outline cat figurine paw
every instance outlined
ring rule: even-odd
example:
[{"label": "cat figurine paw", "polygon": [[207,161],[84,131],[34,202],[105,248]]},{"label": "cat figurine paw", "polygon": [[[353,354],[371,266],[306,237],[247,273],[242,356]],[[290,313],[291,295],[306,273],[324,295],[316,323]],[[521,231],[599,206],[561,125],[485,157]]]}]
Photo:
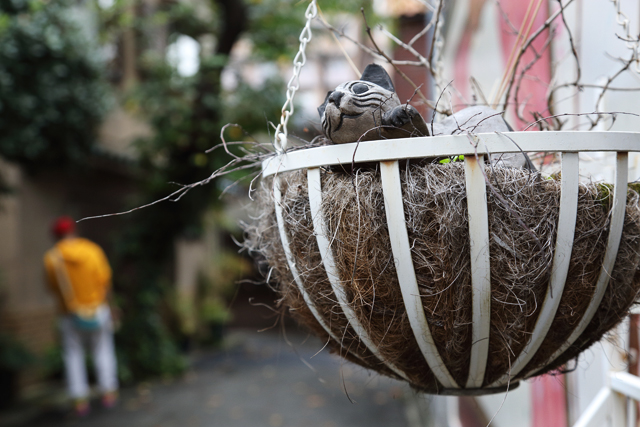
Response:
[{"label": "cat figurine paw", "polygon": [[424,135],[420,136],[425,136],[429,134],[429,131],[420,114],[413,106],[406,104],[405,105],[401,105],[394,108],[389,112],[383,115],[382,124],[386,126],[390,126],[398,128],[404,128],[410,125],[409,129],[415,128],[416,129],[424,123],[425,129],[420,132]]}]

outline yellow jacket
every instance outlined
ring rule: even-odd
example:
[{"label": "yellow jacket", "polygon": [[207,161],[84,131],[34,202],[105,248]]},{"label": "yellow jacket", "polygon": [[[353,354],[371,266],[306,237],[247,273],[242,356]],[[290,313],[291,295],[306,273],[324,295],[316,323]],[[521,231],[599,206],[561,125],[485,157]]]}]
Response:
[{"label": "yellow jacket", "polygon": [[[82,310],[93,310],[105,302],[111,283],[111,269],[104,253],[98,245],[85,238],[68,238],[60,241],[44,255],[44,262],[48,284],[59,298],[62,311],[67,313]],[[66,286],[59,284],[60,271],[55,269],[61,256],[64,266],[63,275],[65,270],[71,286],[71,292]]]}]

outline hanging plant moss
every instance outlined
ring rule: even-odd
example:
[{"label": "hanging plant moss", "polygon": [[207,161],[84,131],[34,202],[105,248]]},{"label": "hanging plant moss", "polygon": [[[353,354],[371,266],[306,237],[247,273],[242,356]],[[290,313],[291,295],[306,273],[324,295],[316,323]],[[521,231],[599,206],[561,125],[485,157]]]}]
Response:
[{"label": "hanging plant moss", "polygon": [[[298,276],[294,281],[281,243],[275,210],[272,177],[265,179],[257,194],[261,214],[255,223],[246,227],[246,248],[261,256],[273,285],[281,294],[281,307],[324,340],[333,351],[362,366],[395,377],[383,360],[405,373],[414,388],[431,393],[442,393],[443,386],[436,380],[415,340],[401,293],[388,231],[380,176],[374,171],[361,172],[356,182],[351,174],[322,171],[322,207],[325,235],[330,236],[339,286],[343,289],[350,307],[383,358],[376,356],[365,346],[339,305],[323,263],[316,240],[309,199],[306,170],[280,173],[284,224]],[[487,194],[491,275],[491,321],[485,387],[505,374],[530,339],[550,284],[560,204],[561,184],[558,179],[538,179],[538,175],[514,168],[494,168],[487,172],[488,178],[508,202],[507,206],[492,193]],[[411,254],[426,319],[442,360],[458,384],[464,384],[469,373],[472,325],[470,241],[464,165],[458,162],[444,164],[412,165],[400,174],[407,231],[412,244]],[[581,182],[578,191],[577,220],[567,279],[551,328],[531,361],[513,380],[518,380],[530,372],[544,373],[557,368],[587,349],[624,318],[640,292],[639,258],[640,236],[640,213],[638,193],[629,190],[623,233],[609,285],[593,318],[575,343],[555,360],[548,360],[573,332],[590,302],[602,267],[610,224],[610,185]],[[301,294],[296,280],[302,283],[319,316],[340,341],[331,339]],[[524,233],[522,222],[532,232]]]}]

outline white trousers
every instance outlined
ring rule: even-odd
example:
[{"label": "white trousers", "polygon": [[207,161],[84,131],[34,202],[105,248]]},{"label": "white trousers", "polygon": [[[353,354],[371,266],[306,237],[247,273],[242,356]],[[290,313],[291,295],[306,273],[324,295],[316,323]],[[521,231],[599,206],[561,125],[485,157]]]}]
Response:
[{"label": "white trousers", "polygon": [[87,371],[85,361],[85,344],[89,343],[91,347],[94,366],[99,388],[102,393],[114,391],[118,389],[117,368],[113,336],[113,325],[109,308],[105,305],[99,308],[97,314],[100,326],[94,330],[83,330],[76,327],[70,315],[60,319],[60,329],[62,337],[63,357],[68,390],[70,396],[75,399],[88,398],[90,389],[87,378]]}]

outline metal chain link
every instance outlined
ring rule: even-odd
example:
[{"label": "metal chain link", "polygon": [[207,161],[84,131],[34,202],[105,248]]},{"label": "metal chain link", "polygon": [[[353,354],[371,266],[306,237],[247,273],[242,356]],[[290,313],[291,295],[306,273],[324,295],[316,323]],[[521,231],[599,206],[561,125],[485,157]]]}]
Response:
[{"label": "metal chain link", "polygon": [[631,35],[630,22],[627,16],[622,12],[621,7],[621,0],[609,0],[614,4],[616,8],[616,21],[619,26],[625,31],[625,35],[623,37],[626,41],[627,48],[633,51],[633,57],[635,64],[635,71],[640,73],[640,41],[638,37]]},{"label": "metal chain link", "polygon": [[283,153],[287,146],[287,141],[288,131],[287,127],[289,119],[294,111],[294,107],[293,100],[296,92],[299,88],[299,75],[302,68],[306,62],[306,56],[305,52],[308,42],[312,39],[311,22],[317,15],[317,9],[316,0],[312,0],[305,12],[306,24],[301,33],[299,38],[300,44],[299,50],[293,61],[293,74],[287,85],[286,100],[282,108],[282,113],[280,123],[276,128],[275,135],[274,145],[278,153]]}]

